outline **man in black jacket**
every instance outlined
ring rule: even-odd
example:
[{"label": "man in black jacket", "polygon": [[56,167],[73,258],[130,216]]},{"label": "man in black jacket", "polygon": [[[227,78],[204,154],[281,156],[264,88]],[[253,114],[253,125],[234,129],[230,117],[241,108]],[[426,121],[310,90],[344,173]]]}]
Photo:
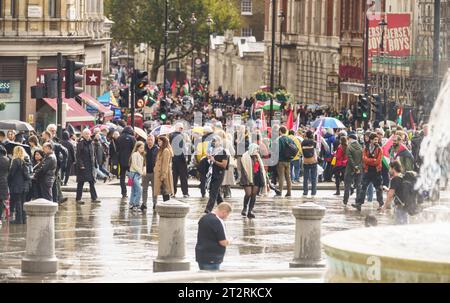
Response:
[{"label": "man in black jacket", "polygon": [[43,146],[43,150],[46,156],[42,161],[42,165],[41,165],[39,170],[36,171],[33,178],[36,180],[39,187],[39,191],[41,194],[41,198],[51,201],[53,201],[52,188],[55,181],[55,175],[57,167],[57,160],[55,155],[53,151],[53,146],[50,142],[46,142]]},{"label": "man in black jacket", "polygon": [[117,147],[119,154],[120,176],[120,182],[121,188],[122,198],[127,198],[127,189],[125,181],[126,174],[129,169],[129,160],[133,150],[136,141],[132,127],[128,126],[123,129],[121,136],[117,139]]},{"label": "man in black jacket", "polygon": [[183,193],[183,197],[185,198],[189,197],[188,190],[188,180],[187,165],[186,158],[184,152],[185,144],[182,132],[183,130],[183,123],[179,123],[175,125],[175,132],[171,135],[170,140],[173,149],[174,155],[172,161],[173,178],[174,190],[174,195],[176,195],[177,191],[178,177],[180,177],[181,188]]},{"label": "man in black jacket", "polygon": [[79,204],[85,204],[81,199],[84,185],[85,182],[88,182],[90,186],[90,191],[91,199],[92,203],[99,203],[101,202],[97,199],[97,195],[94,183],[95,183],[96,167],[97,169],[96,162],[93,145],[91,138],[91,132],[89,129],[85,129],[82,133],[82,137],[77,145],[76,159],[77,159],[76,165],[77,177],[77,185],[76,202]]},{"label": "man in black jacket", "polygon": [[68,152],[68,153],[67,161],[65,169],[61,169],[61,179],[64,185],[66,187],[72,170],[72,167],[75,162],[75,150],[73,145],[70,140],[70,136],[69,132],[65,131],[66,132],[63,132],[61,144],[64,148],[65,147]]}]

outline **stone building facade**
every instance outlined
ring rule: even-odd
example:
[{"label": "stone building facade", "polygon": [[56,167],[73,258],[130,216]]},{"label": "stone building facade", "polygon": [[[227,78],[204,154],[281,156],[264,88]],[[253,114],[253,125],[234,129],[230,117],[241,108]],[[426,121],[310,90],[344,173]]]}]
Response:
[{"label": "stone building facade", "polygon": [[105,89],[105,82],[109,74],[110,44],[110,29],[111,23],[103,15],[103,0],[0,0],[0,80],[10,85],[11,89],[9,94],[0,94],[7,96],[1,100],[7,104],[7,110],[0,112],[0,119],[19,119],[34,123],[36,111],[36,100],[31,98],[31,87],[36,85],[41,70],[56,68],[56,53],[60,51],[65,59],[72,59],[83,62],[87,68],[101,70],[102,80],[102,86],[86,86],[84,91],[96,97]]},{"label": "stone building facade", "polygon": [[264,20],[265,8],[263,0],[234,0],[236,4],[239,8],[241,15],[241,25],[239,30],[234,35],[243,37],[254,36],[256,39],[256,41],[263,41],[264,37]]},{"label": "stone building facade", "polygon": [[211,36],[210,64],[210,92],[216,91],[220,85],[223,92],[227,91],[232,94],[238,97],[249,97],[260,87],[263,82],[263,68],[262,64],[264,56],[264,43],[256,41],[256,37],[234,37],[232,31],[227,31],[225,36]]},{"label": "stone building facade", "polygon": [[[275,62],[275,87],[277,87],[278,80],[281,74],[281,84],[294,96],[296,101],[306,104],[326,104],[332,106],[336,104],[338,95],[335,89],[330,90],[327,86],[329,79],[335,79],[339,69],[340,26],[341,2],[336,0],[277,0],[277,15],[275,27],[277,40]],[[273,0],[266,0],[265,37],[265,54],[264,59],[265,83],[270,84],[272,17],[272,8]],[[286,17],[282,24],[278,15],[281,10]],[[281,59],[281,73],[280,69],[279,50],[280,46],[282,51]],[[279,42],[281,28],[281,46]]]}]

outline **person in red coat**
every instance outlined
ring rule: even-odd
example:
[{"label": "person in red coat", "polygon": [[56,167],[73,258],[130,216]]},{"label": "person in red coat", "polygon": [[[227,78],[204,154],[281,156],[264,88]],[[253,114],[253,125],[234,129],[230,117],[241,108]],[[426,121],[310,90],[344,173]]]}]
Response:
[{"label": "person in red coat", "polygon": [[347,165],[348,158],[346,152],[348,144],[347,137],[341,135],[340,140],[340,144],[334,154],[334,157],[336,157],[336,162],[334,167],[333,172],[335,176],[336,192],[334,195],[340,195],[340,182],[343,181],[344,177],[345,170]]}]

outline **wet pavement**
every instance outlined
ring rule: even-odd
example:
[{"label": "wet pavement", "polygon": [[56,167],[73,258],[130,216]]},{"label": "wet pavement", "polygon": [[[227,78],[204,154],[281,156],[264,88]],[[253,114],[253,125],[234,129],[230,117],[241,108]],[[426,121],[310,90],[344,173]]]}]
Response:
[{"label": "wet pavement", "polygon": [[[56,255],[59,260],[59,270],[57,274],[47,275],[30,275],[21,273],[21,260],[25,250],[26,226],[4,224],[0,229],[0,282],[79,282],[92,280],[103,281],[125,280],[130,281],[153,276],[152,264],[157,255],[158,233],[158,216],[150,209],[146,214],[129,212],[127,201],[120,200],[120,187],[115,185],[98,184],[97,189],[102,202],[99,206],[90,203],[88,193],[83,193],[87,204],[79,206],[75,202],[75,193],[66,193],[70,200],[61,206],[56,216]],[[242,218],[240,214],[242,205],[243,191],[238,189],[232,189],[232,198],[227,200],[233,205],[233,213],[226,222],[227,233],[236,240],[228,248],[221,268],[225,271],[287,270],[293,257],[293,247],[295,228],[295,219],[290,211],[294,206],[311,200],[301,199],[301,191],[293,191],[293,198],[258,197],[255,209],[256,219]],[[326,215],[322,224],[322,231],[324,235],[337,231],[363,227],[365,216],[370,213],[377,216],[379,225],[392,224],[392,216],[387,214],[377,214],[376,208],[379,203],[366,203],[361,214],[349,208],[345,209],[341,202],[342,197],[332,196],[334,191],[323,190],[318,192],[315,202],[327,208]],[[191,263],[191,272],[197,272],[198,268],[195,262],[195,249],[197,230],[197,223],[203,212],[207,199],[202,199],[199,190],[190,188],[190,198],[178,200],[190,204],[190,210],[186,222],[187,256]]]}]

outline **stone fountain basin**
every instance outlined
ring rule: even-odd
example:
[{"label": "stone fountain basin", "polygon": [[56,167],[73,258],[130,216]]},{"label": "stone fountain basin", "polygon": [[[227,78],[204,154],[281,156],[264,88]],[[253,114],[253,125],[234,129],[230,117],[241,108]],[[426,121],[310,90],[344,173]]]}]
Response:
[{"label": "stone fountain basin", "polygon": [[450,283],[450,223],[434,223],[432,224],[424,224],[358,229],[335,233],[322,238],[322,242],[327,259],[327,272],[324,279],[328,282],[441,282]]}]

